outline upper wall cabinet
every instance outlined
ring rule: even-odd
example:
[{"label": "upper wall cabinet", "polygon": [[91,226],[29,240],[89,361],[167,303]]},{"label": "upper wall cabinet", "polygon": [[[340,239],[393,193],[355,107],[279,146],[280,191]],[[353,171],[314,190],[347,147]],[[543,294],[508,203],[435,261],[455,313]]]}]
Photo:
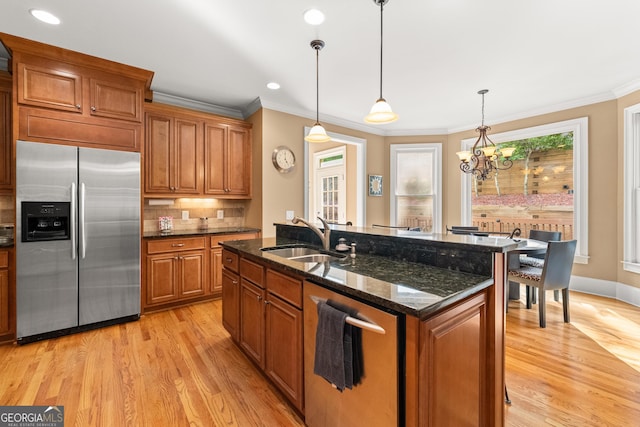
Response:
[{"label": "upper wall cabinet", "polygon": [[251,149],[250,128],[212,122],[205,122],[205,194],[220,197],[251,197],[251,164],[252,154]]},{"label": "upper wall cabinet", "polygon": [[0,33],[0,40],[7,47],[11,54],[12,71],[14,76],[15,106],[19,117],[18,139],[136,151],[141,151],[143,131],[142,127],[144,99],[151,97],[150,88],[152,72]]},{"label": "upper wall cabinet", "polygon": [[145,105],[145,197],[167,197],[167,195],[190,197],[197,196],[236,199],[251,198],[251,125],[245,122],[172,106],[154,103]]},{"label": "upper wall cabinet", "polygon": [[10,77],[2,72],[0,72],[0,194],[5,193],[12,194],[12,163],[11,150],[12,146],[11,129],[11,105],[12,99],[11,92],[12,82]]}]

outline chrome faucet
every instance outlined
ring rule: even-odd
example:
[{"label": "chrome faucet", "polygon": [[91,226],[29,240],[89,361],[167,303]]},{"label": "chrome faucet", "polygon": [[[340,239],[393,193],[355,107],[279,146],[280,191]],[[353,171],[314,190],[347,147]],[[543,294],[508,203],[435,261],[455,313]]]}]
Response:
[{"label": "chrome faucet", "polygon": [[314,225],[302,218],[298,217],[294,217],[292,221],[293,224],[297,224],[299,222],[303,223],[317,234],[320,238],[322,243],[325,250],[329,250],[330,246],[330,233],[331,231],[328,222],[324,219],[318,216],[317,218],[323,223],[324,227],[324,233],[320,231],[320,229]]}]

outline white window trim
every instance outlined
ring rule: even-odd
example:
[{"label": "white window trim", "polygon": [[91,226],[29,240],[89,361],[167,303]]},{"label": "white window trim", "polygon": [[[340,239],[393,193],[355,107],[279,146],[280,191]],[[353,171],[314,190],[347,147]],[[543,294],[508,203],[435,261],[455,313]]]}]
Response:
[{"label": "white window trim", "polygon": [[396,224],[397,217],[395,192],[397,175],[396,173],[397,153],[404,152],[429,151],[433,153],[433,228],[433,233],[438,233],[442,226],[442,143],[420,143],[416,144],[390,144],[390,218],[391,224]]},{"label": "white window trim", "polygon": [[640,273],[640,232],[639,203],[640,192],[637,190],[640,186],[640,132],[640,103],[624,109],[624,209],[623,234],[624,238],[623,249],[623,269],[635,273]]},{"label": "white window trim", "polygon": [[[588,117],[575,119],[490,135],[491,139],[495,144],[540,136],[568,132],[573,132],[574,138],[573,160],[574,166],[573,180],[574,190],[574,236],[577,240],[576,254],[574,259],[574,263],[588,264],[589,257],[588,252]],[[471,223],[471,174],[463,174],[461,181],[461,220],[463,225]],[[462,150],[470,150],[477,137],[461,140]]]},{"label": "white window trim", "polygon": [[[365,226],[366,210],[365,196],[366,192],[366,148],[367,140],[360,138],[332,132],[327,132],[333,141],[356,146],[357,153],[356,200],[356,220],[353,222],[354,226]],[[303,141],[304,151],[304,217],[309,219],[309,154],[308,141]],[[308,135],[311,127],[304,126],[304,136]]]}]

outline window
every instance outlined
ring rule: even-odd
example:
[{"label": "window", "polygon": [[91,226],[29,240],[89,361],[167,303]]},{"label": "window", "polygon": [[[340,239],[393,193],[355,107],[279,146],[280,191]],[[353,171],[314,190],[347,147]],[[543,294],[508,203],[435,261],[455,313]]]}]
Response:
[{"label": "window", "polygon": [[314,154],[315,174],[313,193],[315,202],[314,208],[315,216],[320,216],[331,222],[342,223],[346,222],[346,186],[345,177],[346,173],[345,168],[346,150],[344,146],[336,149],[325,150]]},{"label": "window", "polygon": [[390,219],[393,226],[420,227],[421,231],[430,233],[441,231],[441,187],[441,175],[442,151],[441,144],[423,144],[391,144],[390,149],[390,204]]},{"label": "window", "polygon": [[[575,258],[575,262],[586,264],[588,260],[588,171],[587,153],[588,131],[588,120],[587,117],[555,123],[496,134],[490,134],[491,140],[497,144],[510,141],[514,141],[548,135],[568,133],[572,132],[574,136],[573,151],[573,183],[574,195],[573,218],[573,238],[578,240]],[[472,181],[470,175],[464,174],[461,181],[461,216],[462,224],[471,224],[472,216],[471,207]],[[462,150],[469,150],[475,141],[475,137],[461,141]]]},{"label": "window", "polygon": [[628,271],[640,274],[640,162],[640,103],[625,109],[624,114],[624,215],[623,231],[624,239],[623,268]]}]

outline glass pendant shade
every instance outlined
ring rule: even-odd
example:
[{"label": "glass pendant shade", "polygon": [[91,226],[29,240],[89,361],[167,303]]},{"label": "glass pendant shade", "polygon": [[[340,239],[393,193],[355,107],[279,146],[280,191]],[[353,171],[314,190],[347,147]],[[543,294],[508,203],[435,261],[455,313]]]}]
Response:
[{"label": "glass pendant shade", "polygon": [[372,107],[369,113],[365,118],[365,122],[375,124],[381,124],[394,122],[398,119],[398,115],[392,111],[391,106],[387,103],[385,99],[381,98],[376,101],[376,102]]},{"label": "glass pendant shade", "polygon": [[321,143],[330,141],[331,137],[327,135],[326,131],[320,123],[316,123],[310,130],[308,134],[304,139],[308,142],[313,143]]}]

